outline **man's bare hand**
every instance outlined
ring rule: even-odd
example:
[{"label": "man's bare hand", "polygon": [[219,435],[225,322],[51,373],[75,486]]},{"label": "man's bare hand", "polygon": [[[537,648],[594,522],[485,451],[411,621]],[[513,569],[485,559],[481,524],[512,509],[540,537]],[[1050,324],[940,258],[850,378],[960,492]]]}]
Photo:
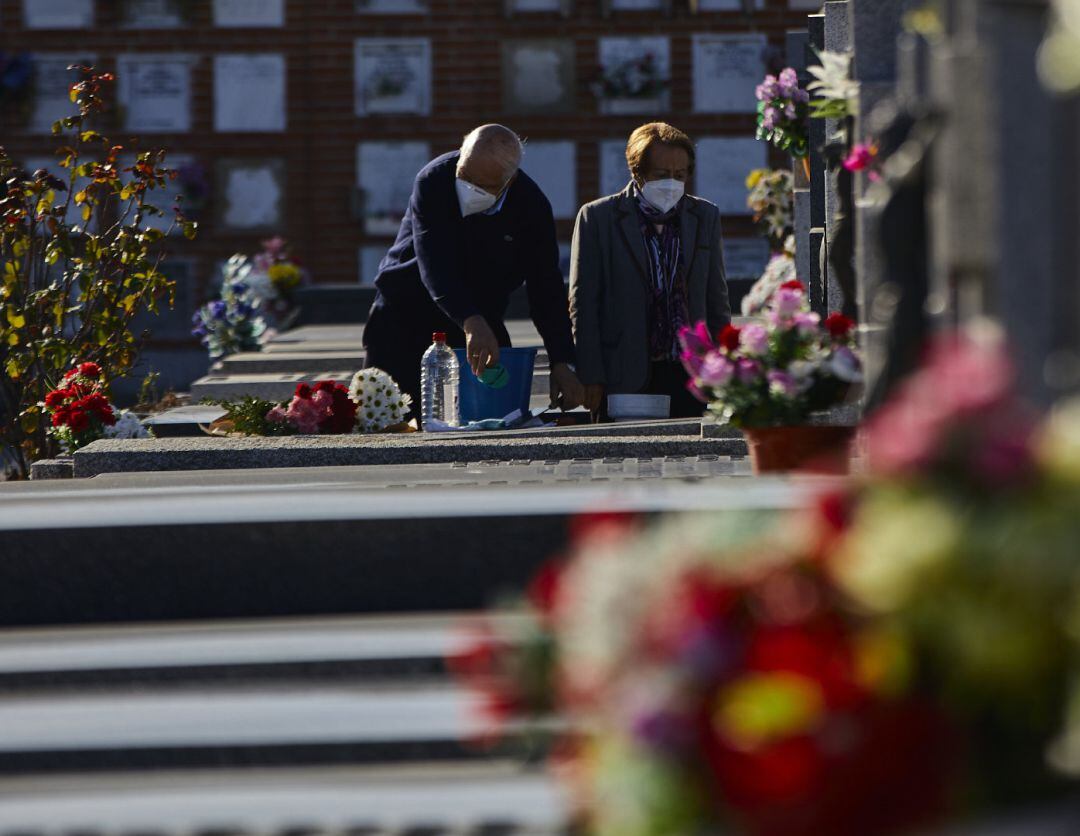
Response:
[{"label": "man's bare hand", "polygon": [[484,317],[475,314],[464,321],[463,327],[466,337],[466,352],[469,365],[475,375],[479,376],[485,369],[499,362],[499,347],[497,338]]},{"label": "man's bare hand", "polygon": [[584,400],[584,388],[574,372],[566,363],[555,363],[550,370],[550,396],[552,405],[561,405],[563,411],[571,410],[581,405]]},{"label": "man's bare hand", "polygon": [[601,384],[588,384],[584,386],[584,395],[583,402],[585,407],[592,413],[597,413],[600,409],[601,404],[604,396],[604,386]]}]

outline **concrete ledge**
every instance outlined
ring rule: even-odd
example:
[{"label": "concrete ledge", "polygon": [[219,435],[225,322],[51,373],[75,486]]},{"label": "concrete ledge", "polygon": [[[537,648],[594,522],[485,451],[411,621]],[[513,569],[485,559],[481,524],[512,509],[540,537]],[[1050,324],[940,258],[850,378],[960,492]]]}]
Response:
[{"label": "concrete ledge", "polygon": [[393,464],[442,464],[455,462],[619,458],[643,458],[705,455],[746,456],[746,445],[740,438],[703,439],[690,435],[640,437],[600,436],[543,436],[515,437],[512,433],[488,434],[478,438],[459,433],[449,437],[418,435],[335,436],[267,438],[177,438],[98,441],[75,453],[75,477],[84,478],[106,473],[148,471],[207,470]]},{"label": "concrete ledge", "polygon": [[58,459],[44,459],[31,463],[30,480],[36,480],[69,479],[74,477],[73,461],[71,458],[62,458]]}]

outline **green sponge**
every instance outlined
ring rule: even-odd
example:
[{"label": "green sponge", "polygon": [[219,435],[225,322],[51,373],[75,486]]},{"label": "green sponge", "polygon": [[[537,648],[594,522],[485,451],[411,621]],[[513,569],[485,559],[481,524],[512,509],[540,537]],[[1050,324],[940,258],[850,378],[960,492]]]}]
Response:
[{"label": "green sponge", "polygon": [[509,375],[504,366],[499,363],[486,369],[480,374],[479,378],[481,382],[490,388],[496,389],[500,389],[506,386],[509,381]]}]

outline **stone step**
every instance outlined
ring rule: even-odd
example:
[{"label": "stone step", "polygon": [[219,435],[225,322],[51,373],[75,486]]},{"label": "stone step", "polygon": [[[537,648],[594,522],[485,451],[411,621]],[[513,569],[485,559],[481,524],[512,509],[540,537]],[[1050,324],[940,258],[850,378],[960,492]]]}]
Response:
[{"label": "stone step", "polygon": [[[289,679],[309,682],[321,679],[369,681],[390,678],[437,677],[446,674],[445,661],[462,650],[463,627],[473,614],[459,614],[282,619],[133,626],[18,629],[0,631],[0,695],[29,690],[39,693],[47,689],[124,684],[276,682]],[[516,619],[501,615],[498,619],[509,627]]]},{"label": "stone step", "polygon": [[[526,465],[460,465],[461,482],[451,486],[388,487],[376,468],[306,468],[287,471],[114,475],[85,480],[0,485],[0,625],[17,626],[466,610],[482,609],[506,593],[522,590],[540,565],[566,547],[571,520],[592,509],[647,515],[674,511],[715,513],[796,508],[838,481],[821,477],[746,477],[741,464],[718,460],[736,473],[706,478],[678,474],[701,466],[689,460],[541,462],[517,485],[472,471],[498,471]],[[632,480],[602,471],[621,467],[637,471]],[[487,479],[488,487],[462,484]]]},{"label": "stone step", "polygon": [[395,765],[259,769],[171,770],[0,778],[0,831],[6,834],[111,833],[177,834],[216,833],[258,834],[337,833],[358,836],[465,836],[518,836],[554,836],[563,832],[569,805],[561,790],[545,772],[506,760]]},{"label": "stone step", "polygon": [[316,373],[331,369],[351,369],[355,371],[363,368],[365,353],[361,350],[313,351],[305,349],[301,351],[243,352],[226,356],[213,367],[213,373],[235,375],[241,374],[266,373]]}]

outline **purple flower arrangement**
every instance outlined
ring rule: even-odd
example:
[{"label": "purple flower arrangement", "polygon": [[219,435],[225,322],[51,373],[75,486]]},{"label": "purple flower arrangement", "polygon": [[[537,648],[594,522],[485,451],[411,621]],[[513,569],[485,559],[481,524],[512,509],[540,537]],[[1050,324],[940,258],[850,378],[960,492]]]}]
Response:
[{"label": "purple flower arrangement", "polygon": [[755,89],[757,103],[757,126],[756,137],[770,142],[778,148],[800,158],[807,157],[809,149],[808,132],[809,93],[800,87],[796,71],[788,66],[777,76],[770,74]]},{"label": "purple flower arrangement", "polygon": [[703,322],[681,331],[682,361],[691,378],[688,388],[723,420],[739,428],[804,425],[811,413],[829,408],[842,401],[852,385],[861,381],[861,364],[854,350],[854,322],[837,312],[822,321],[818,314],[810,311],[804,286],[796,279],[778,286],[766,306],[762,322],[751,322],[741,328],[727,325],[714,342]]}]

